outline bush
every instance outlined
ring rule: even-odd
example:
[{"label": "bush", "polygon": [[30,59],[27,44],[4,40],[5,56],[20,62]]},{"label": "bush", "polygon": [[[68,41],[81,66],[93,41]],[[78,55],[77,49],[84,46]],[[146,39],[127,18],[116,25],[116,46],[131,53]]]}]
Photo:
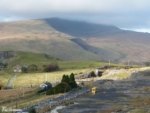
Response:
[{"label": "bush", "polygon": [[29,111],[29,113],[36,113],[36,110],[33,108],[32,107]]},{"label": "bush", "polygon": [[69,84],[72,89],[77,87],[77,86],[76,82],[72,81],[69,83]]},{"label": "bush", "polygon": [[69,84],[71,87],[72,88],[76,88],[77,86],[74,76],[73,72],[72,74],[71,72],[69,80]]},{"label": "bush", "polygon": [[62,78],[61,82],[65,82],[69,84],[70,80],[69,76],[64,74]]},{"label": "bush", "polygon": [[22,67],[21,69],[22,73],[27,73],[28,69],[27,71],[27,67]]},{"label": "bush", "polygon": [[46,92],[46,95],[50,95],[55,94],[55,87],[54,87],[50,89]]},{"label": "bush", "polygon": [[62,82],[56,86],[56,90],[57,88],[58,93],[62,93],[67,92],[71,90],[71,88],[68,83]]},{"label": "bush", "polygon": [[30,65],[28,67],[28,72],[34,72],[38,71],[38,66],[34,64]]},{"label": "bush", "polygon": [[52,63],[48,65],[44,65],[43,68],[44,66],[44,72],[51,72],[59,69],[59,67],[57,63]]},{"label": "bush", "polygon": [[150,66],[150,62],[145,62],[146,67],[147,66]]},{"label": "bush", "polygon": [[70,82],[75,82],[74,74],[72,72],[70,75]]},{"label": "bush", "polygon": [[74,74],[72,73],[71,72],[70,76],[64,74],[62,78],[61,83],[60,83],[54,87],[50,89],[45,93],[48,95],[55,94],[67,92],[71,90],[72,89],[77,87],[77,85],[75,81]]},{"label": "bush", "polygon": [[71,90],[71,86],[70,88],[69,84],[65,83],[66,82],[61,82],[61,83],[50,89],[45,93],[48,95],[49,95],[61,93],[67,92]]}]

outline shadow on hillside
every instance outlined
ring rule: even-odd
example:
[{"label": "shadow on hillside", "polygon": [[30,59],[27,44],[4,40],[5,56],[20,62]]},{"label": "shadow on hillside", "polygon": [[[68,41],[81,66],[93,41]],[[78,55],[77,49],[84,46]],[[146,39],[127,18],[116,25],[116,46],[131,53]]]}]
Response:
[{"label": "shadow on hillside", "polygon": [[67,20],[56,18],[52,18],[48,19],[44,19],[44,21],[46,21],[50,26],[59,31],[75,37],[84,37],[88,38],[91,37],[95,37],[109,33],[114,32],[120,30],[120,29],[114,26],[109,25],[95,24],[79,21],[73,21]]}]

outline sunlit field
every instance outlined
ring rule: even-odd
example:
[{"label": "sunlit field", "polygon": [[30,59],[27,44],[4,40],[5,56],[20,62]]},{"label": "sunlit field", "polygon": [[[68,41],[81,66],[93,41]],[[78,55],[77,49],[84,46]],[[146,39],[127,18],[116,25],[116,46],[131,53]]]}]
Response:
[{"label": "sunlit field", "polygon": [[90,71],[90,69],[76,69],[72,70],[65,70],[53,72],[43,73],[30,73],[20,74],[16,74],[17,76],[13,84],[14,87],[36,87],[38,85],[47,81],[52,83],[56,83],[56,82],[60,81],[64,73],[65,74],[70,75],[72,73],[76,74],[80,73],[84,73]]}]

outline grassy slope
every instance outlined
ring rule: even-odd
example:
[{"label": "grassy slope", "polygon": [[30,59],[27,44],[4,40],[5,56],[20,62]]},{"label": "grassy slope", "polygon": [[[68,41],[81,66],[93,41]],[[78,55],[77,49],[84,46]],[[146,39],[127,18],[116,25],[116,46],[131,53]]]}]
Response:
[{"label": "grassy slope", "polygon": [[1,84],[6,85],[9,79],[11,78],[12,74],[9,74],[3,71],[0,71],[0,83],[3,83]]},{"label": "grassy slope", "polygon": [[34,64],[39,65],[37,66],[41,67],[46,64],[50,64],[52,62],[57,62],[61,70],[62,69],[74,69],[89,68],[98,67],[106,64],[108,63],[97,61],[66,61],[60,60],[50,56],[47,58],[46,59],[45,54],[38,53],[24,52],[18,52],[18,55],[17,56],[10,59],[9,60],[9,67],[10,67],[14,66],[18,64],[23,65],[28,64],[26,65]]},{"label": "grassy slope", "polygon": [[97,38],[88,39],[84,38],[83,40],[90,45],[105,49],[106,51],[110,51],[112,58],[110,59],[115,60],[121,61],[123,62],[132,61],[136,62],[140,64],[143,62],[149,61],[149,57],[150,53],[149,51],[150,47],[149,44],[150,40],[149,35],[148,33],[139,33],[131,32],[123,31],[125,32],[121,32],[117,34],[108,35],[104,36],[100,36]]},{"label": "grassy slope", "polygon": [[[6,50],[10,50],[25,51],[31,52],[46,53],[58,58],[66,60],[99,60],[99,59],[107,61],[110,59],[112,61],[118,61],[127,62],[128,60],[137,62],[141,65],[141,62],[149,61],[149,57],[150,53],[149,51],[150,47],[149,45],[150,39],[150,35],[147,33],[141,33],[129,31],[121,30],[113,26],[109,26],[93,24],[82,22],[69,21],[65,20],[57,19],[42,19],[40,20],[36,20],[20,21],[14,22],[0,23],[0,51]],[[93,48],[88,45],[86,50],[82,48],[82,46],[69,40],[75,38],[79,38],[79,37],[83,39],[87,43],[95,47]]]},{"label": "grassy slope", "polygon": [[54,18],[50,18],[48,19],[44,19],[47,23],[48,24],[58,31],[62,32],[71,36],[78,37],[84,37],[88,38],[97,36],[106,34],[110,33],[114,33],[120,31],[120,29],[114,26],[108,25],[96,24],[90,23],[79,21],[73,21],[62,19]]},{"label": "grassy slope", "polygon": [[[0,71],[0,79],[2,83],[6,85],[7,81],[10,79],[13,74],[15,74],[17,75],[17,79],[15,80],[14,85],[15,87],[24,86],[30,86],[30,78],[33,85],[37,85],[42,82],[46,80],[45,79],[46,74],[47,74],[49,82],[55,82],[56,80],[60,80],[60,79],[64,73],[65,74],[76,73],[76,74],[80,73],[84,73],[89,71],[93,69],[94,68],[100,67],[109,64],[105,62],[95,61],[62,61],[57,59],[50,56],[47,59],[44,54],[37,53],[23,52],[18,52],[18,54],[17,56],[10,59],[9,60],[9,65],[7,71],[5,72]],[[52,62],[57,62],[60,68],[60,70],[55,72],[45,73],[28,73],[24,74],[20,73],[13,73],[12,68],[14,66],[18,64],[21,65],[27,64],[25,65],[36,64],[39,68],[43,68],[41,67],[46,64],[50,64]]]},{"label": "grassy slope", "polygon": [[97,60],[101,58],[99,56],[85,50],[79,46],[75,43],[69,40],[75,37],[73,37],[68,35],[57,31],[55,30],[51,27],[43,20],[30,20],[28,21],[22,21],[6,23],[0,23],[0,51],[5,51],[10,50],[21,51],[32,52],[45,53],[49,54],[52,56],[65,60],[95,60],[93,59]]},{"label": "grassy slope", "polygon": [[[75,38],[77,39],[71,39],[71,40],[79,45],[86,50],[91,52],[92,53],[93,53],[101,57],[101,60],[105,61],[109,61],[109,60],[113,61],[118,62],[121,57],[121,55],[115,51],[116,50],[111,49],[111,46],[109,50],[107,47],[108,47],[108,44],[106,43],[104,48],[102,47],[101,46],[102,45],[104,44],[100,44],[102,43],[98,41],[97,45],[98,43],[100,45],[100,47],[95,47],[95,45],[92,45],[92,46],[86,43],[82,40],[79,38]],[[96,40],[95,41],[96,43]]]}]

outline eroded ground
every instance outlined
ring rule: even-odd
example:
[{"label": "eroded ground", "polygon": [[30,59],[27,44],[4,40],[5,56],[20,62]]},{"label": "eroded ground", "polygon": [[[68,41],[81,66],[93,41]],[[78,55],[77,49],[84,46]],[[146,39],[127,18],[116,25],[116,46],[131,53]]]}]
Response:
[{"label": "eroded ground", "polygon": [[150,72],[148,71],[149,72],[144,73],[144,74],[140,72],[132,74],[131,77],[128,78],[124,80],[115,80],[117,81],[111,80],[100,80],[95,82],[94,85],[95,86],[97,87],[97,91],[95,95],[90,94],[92,93],[87,93],[71,101],[79,103],[75,105],[71,105],[66,108],[61,110],[60,112],[65,113],[150,113]]}]

